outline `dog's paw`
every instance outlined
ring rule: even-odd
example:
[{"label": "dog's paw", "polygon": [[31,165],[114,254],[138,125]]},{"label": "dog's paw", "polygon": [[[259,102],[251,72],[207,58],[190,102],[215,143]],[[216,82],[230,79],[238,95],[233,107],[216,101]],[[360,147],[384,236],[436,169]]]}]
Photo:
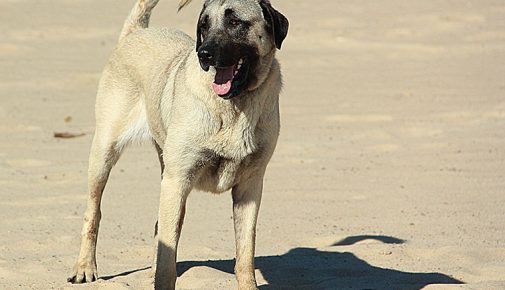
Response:
[{"label": "dog's paw", "polygon": [[68,279],[67,277],[67,282],[74,284],[88,283],[96,281],[98,278],[96,263],[92,262],[78,262],[74,267],[72,274]]}]

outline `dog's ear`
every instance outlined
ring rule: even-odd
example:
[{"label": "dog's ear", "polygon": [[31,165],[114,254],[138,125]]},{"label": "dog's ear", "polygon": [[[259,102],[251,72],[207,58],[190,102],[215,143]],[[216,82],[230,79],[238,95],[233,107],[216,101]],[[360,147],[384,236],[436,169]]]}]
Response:
[{"label": "dog's ear", "polygon": [[278,49],[281,49],[282,43],[287,35],[289,26],[289,22],[286,17],[279,12],[271,6],[270,0],[260,0],[259,3],[263,11],[263,15],[267,23],[267,30],[272,36],[274,40],[275,44]]}]

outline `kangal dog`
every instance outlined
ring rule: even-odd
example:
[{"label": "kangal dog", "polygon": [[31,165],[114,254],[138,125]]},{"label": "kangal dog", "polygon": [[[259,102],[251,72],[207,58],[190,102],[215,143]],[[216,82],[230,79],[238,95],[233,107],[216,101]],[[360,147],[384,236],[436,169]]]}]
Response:
[{"label": "kangal dog", "polygon": [[[158,154],[162,171],[161,194],[155,242],[156,252],[153,267],[155,289],[175,289],[177,247],[185,212],[186,199],[193,188],[220,194],[231,189],[236,246],[236,261],[235,270],[239,289],[257,289],[254,271],[255,234],[257,217],[261,199],[264,173],[275,148],[279,132],[279,95],[281,88],[281,71],[275,55],[287,35],[289,23],[283,15],[273,8],[269,0],[206,0],[198,20],[196,42],[178,30],[148,28],[150,13],[159,0],[138,0],[125,22],[118,44],[105,68],[99,84],[96,103],[96,129],[90,153],[88,178],[89,198],[83,224],[80,253],[69,282],[76,283],[91,282],[97,280],[96,246],[100,217],[100,205],[102,194],[110,172],[126,145],[135,140],[152,140]],[[182,0],[179,9],[191,1]]]}]

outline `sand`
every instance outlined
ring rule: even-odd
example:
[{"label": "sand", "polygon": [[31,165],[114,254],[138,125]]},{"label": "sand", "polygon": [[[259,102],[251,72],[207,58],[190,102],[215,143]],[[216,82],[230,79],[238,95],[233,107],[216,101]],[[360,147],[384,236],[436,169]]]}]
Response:
[{"label": "sand", "polygon": [[[278,147],[267,173],[257,237],[257,276],[260,289],[500,289],[505,289],[505,16],[504,1],[400,0],[377,1],[271,0],[292,21],[289,35],[278,55],[283,67],[285,87],[281,97],[282,130]],[[72,286],[65,282],[78,253],[79,237],[86,198],[87,158],[94,128],[94,97],[101,72],[133,1],[63,0],[2,0],[0,6],[0,289],[149,289],[153,231],[159,194],[159,168],[155,151],[150,146],[129,148],[113,171],[104,198],[97,258],[100,281],[88,286]],[[178,289],[233,289],[237,285],[232,274],[234,249],[230,194],[214,195],[194,191],[190,197],[179,252]],[[177,26],[192,35],[201,4],[197,1],[177,15],[175,1],[162,0],[152,16],[152,26]],[[53,138],[53,132],[86,133],[83,137],[64,139]]]}]

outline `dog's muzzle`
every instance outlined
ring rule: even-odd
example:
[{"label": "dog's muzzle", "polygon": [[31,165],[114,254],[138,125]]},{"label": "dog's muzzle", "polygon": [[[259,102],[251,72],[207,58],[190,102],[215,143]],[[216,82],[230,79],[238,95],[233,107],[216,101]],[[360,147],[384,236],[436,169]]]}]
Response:
[{"label": "dog's muzzle", "polygon": [[215,78],[212,87],[213,91],[219,96],[226,99],[236,96],[239,92],[239,88],[245,81],[249,71],[242,68],[246,68],[245,63],[245,59],[236,56],[237,50],[221,49],[216,47],[218,46],[212,43],[211,43],[206,45],[202,45],[197,52],[201,68],[207,72],[212,65],[215,68],[216,72]]}]

